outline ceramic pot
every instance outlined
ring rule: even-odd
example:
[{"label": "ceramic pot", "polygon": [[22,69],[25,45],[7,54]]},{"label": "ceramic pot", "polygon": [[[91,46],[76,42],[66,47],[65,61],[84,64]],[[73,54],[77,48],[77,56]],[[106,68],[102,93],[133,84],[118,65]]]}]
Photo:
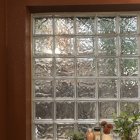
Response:
[{"label": "ceramic pot", "polygon": [[91,128],[90,127],[87,131],[86,136],[86,140],[95,140],[95,136]]},{"label": "ceramic pot", "polygon": [[113,140],[112,136],[109,134],[103,134],[102,136],[102,140]]}]

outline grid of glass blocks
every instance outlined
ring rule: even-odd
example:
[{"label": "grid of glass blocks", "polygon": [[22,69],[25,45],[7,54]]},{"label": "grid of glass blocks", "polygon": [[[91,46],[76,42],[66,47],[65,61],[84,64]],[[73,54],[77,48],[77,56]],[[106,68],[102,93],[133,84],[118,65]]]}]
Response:
[{"label": "grid of glass blocks", "polygon": [[32,86],[33,132],[33,140],[66,140],[67,137],[66,133],[70,130],[81,130],[85,132],[88,127],[93,127],[100,121],[104,119],[111,121],[114,113],[118,115],[121,111],[125,109],[124,106],[129,105],[135,108],[138,108],[140,96],[140,42],[139,44],[140,36],[139,28],[140,22],[139,23],[140,12],[134,12],[132,13],[70,13],[36,14],[32,15]]}]

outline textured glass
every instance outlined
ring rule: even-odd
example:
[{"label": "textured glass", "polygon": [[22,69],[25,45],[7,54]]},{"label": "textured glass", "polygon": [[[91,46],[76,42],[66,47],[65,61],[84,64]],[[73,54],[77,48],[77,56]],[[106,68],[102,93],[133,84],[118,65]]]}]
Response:
[{"label": "textured glass", "polygon": [[68,101],[66,102],[57,102],[56,105],[56,118],[59,119],[74,119],[74,102]]},{"label": "textured glass", "polygon": [[34,86],[35,90],[35,97],[53,97],[53,81],[49,80],[35,80],[34,84],[35,88]]},{"label": "textured glass", "polygon": [[53,72],[52,62],[52,58],[35,58],[34,61],[34,76],[39,78],[40,77],[45,77],[52,76]]},{"label": "textured glass", "polygon": [[128,101],[124,102],[126,101],[120,103],[120,108],[121,112],[126,111],[130,113],[130,114],[136,111],[139,111],[139,103],[135,101],[136,102],[126,102]]},{"label": "textured glass", "polygon": [[72,58],[56,58],[56,75],[59,76],[73,76],[74,74],[74,59]]},{"label": "textured glass", "polygon": [[92,19],[89,17],[77,17],[76,20],[76,28],[77,34],[84,34],[82,35],[86,34],[84,35],[91,34],[94,32],[94,19]]},{"label": "textured glass", "polygon": [[48,15],[42,14],[33,15],[32,22],[33,27],[32,30],[32,51],[31,57],[32,63],[32,102],[33,140],[68,140],[67,135],[70,130],[78,130],[83,132],[86,134],[88,128],[93,128],[99,122],[106,119],[112,123],[114,114],[120,115],[119,114],[126,109],[126,106],[132,106],[130,112],[139,110],[140,75],[139,70],[140,66],[139,35],[139,18],[140,16],[138,12],[128,13],[119,12],[115,13],[60,13]]},{"label": "textured glass", "polygon": [[35,118],[38,119],[53,119],[53,103],[51,102],[43,102],[39,101],[35,103]]},{"label": "textured glass", "polygon": [[55,18],[55,33],[58,34],[73,34],[74,32],[74,22],[73,18],[65,17],[67,18]]},{"label": "textured glass", "polygon": [[78,130],[81,132],[85,133],[86,135],[86,133],[89,128],[92,128],[96,125],[94,124],[90,124],[92,123],[88,124],[78,124]]},{"label": "textured glass", "polygon": [[77,58],[77,76],[94,76],[95,74],[95,59],[91,58]]},{"label": "textured glass", "polygon": [[120,93],[121,97],[128,98],[137,98],[138,96],[138,80],[130,79],[123,79],[125,80],[121,80],[121,82]]},{"label": "textured glass", "polygon": [[138,59],[121,59],[121,65],[120,63],[121,67],[120,65],[121,71],[121,76],[137,76],[138,74]]},{"label": "textured glass", "polygon": [[78,105],[78,119],[95,119],[96,109],[95,102],[79,102]]},{"label": "textured glass", "polygon": [[117,102],[115,101],[103,101],[99,103],[99,118],[102,119],[112,119],[113,117],[114,112],[116,115],[117,111]]},{"label": "textured glass", "polygon": [[74,55],[74,38],[66,37],[56,37],[55,44],[55,54],[59,55],[63,55],[61,56],[66,55]]},{"label": "textured glass", "polygon": [[35,45],[34,43],[34,53],[36,56],[40,56],[44,55],[48,56],[52,55],[53,42],[53,38],[51,37],[44,37],[40,38],[35,38],[34,41]]},{"label": "textured glass", "polygon": [[135,16],[124,16],[120,17],[120,32],[123,33],[132,33],[137,31],[137,17]]},{"label": "textured glass", "polygon": [[94,43],[94,39],[92,38],[88,38],[81,37],[77,38],[77,42],[76,40],[77,45],[76,43],[77,53],[79,55],[89,55],[92,54],[90,55],[94,54],[95,50]]},{"label": "textured glass", "polygon": [[99,75],[102,76],[116,76],[117,74],[117,59],[113,58],[100,58],[98,62],[99,70]]},{"label": "textured glass", "polygon": [[52,34],[53,33],[52,22],[52,18],[50,17],[37,17],[39,18],[35,18],[34,21],[34,34]]},{"label": "textured glass", "polygon": [[115,79],[99,79],[98,88],[98,94],[100,98],[116,98],[117,96],[117,80]]},{"label": "textured glass", "polygon": [[95,97],[95,87],[96,85],[95,80],[91,79],[81,79],[77,80],[77,92],[78,96],[77,94],[78,97],[89,98]]},{"label": "textured glass", "polygon": [[116,42],[116,38],[99,38],[98,41],[98,54],[101,55],[106,55],[104,56],[108,55],[106,56],[111,55],[116,55],[117,51]]},{"label": "textured glass", "polygon": [[51,124],[35,124],[35,135],[36,139],[34,140],[54,140],[53,137],[53,125]]},{"label": "textured glass", "polygon": [[74,129],[74,125],[72,124],[58,124],[57,127],[57,140],[68,140],[68,133],[73,131]]},{"label": "textured glass", "polygon": [[114,33],[116,29],[114,28],[116,28],[115,19],[114,17],[98,17],[98,21],[97,28],[98,33],[107,33],[105,34],[110,33]]},{"label": "textured glass", "polygon": [[63,80],[65,79],[61,80],[56,80],[56,97],[74,97],[75,88],[75,84],[74,80],[69,80],[71,79]]},{"label": "textured glass", "polygon": [[135,37],[122,37],[121,40],[121,54],[126,55],[133,55],[138,54],[138,53],[137,38]]}]

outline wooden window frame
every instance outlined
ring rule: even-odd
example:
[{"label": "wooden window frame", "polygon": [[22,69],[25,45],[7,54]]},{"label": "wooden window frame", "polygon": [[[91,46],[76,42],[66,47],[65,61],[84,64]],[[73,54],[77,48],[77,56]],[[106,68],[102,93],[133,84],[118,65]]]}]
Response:
[{"label": "wooden window frame", "polygon": [[93,2],[92,0],[81,0],[77,1],[73,0],[69,1],[59,0],[61,1],[53,0],[55,1],[49,0],[16,0],[10,1],[12,0],[7,0],[6,9],[6,42],[5,40],[6,48],[6,55],[7,71],[7,91],[4,92],[7,96],[6,100],[7,106],[7,115],[5,123],[2,123],[2,127],[7,126],[7,130],[5,130],[7,134],[7,140],[31,140],[31,134],[32,136],[31,129],[31,54],[30,27],[30,19],[32,13],[49,12],[94,12],[129,11],[140,11],[140,1],[136,0],[133,1],[127,0],[120,1],[116,0],[115,1],[109,0],[105,2],[102,0],[98,2],[98,0]]}]

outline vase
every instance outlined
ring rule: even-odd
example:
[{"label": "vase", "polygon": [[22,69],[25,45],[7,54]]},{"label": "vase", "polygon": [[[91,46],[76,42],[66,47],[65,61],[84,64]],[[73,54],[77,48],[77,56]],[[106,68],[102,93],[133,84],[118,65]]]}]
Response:
[{"label": "vase", "polygon": [[95,136],[91,128],[89,128],[86,134],[86,140],[95,140]]},{"label": "vase", "polygon": [[113,140],[112,136],[109,134],[103,134],[102,136],[102,140]]}]

